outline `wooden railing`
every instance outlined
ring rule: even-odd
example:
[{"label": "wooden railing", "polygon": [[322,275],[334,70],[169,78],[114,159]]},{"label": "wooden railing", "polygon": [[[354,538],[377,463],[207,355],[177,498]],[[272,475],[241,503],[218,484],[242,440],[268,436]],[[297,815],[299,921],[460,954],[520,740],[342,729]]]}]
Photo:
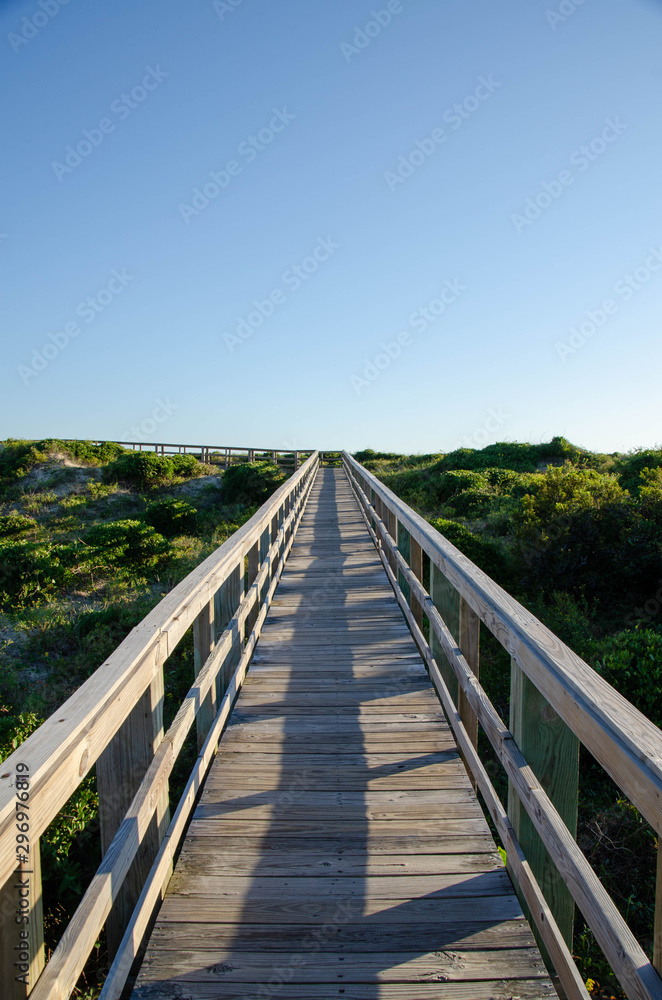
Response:
[{"label": "wooden railing", "polygon": [[[577,844],[576,833],[579,741],[584,745],[655,830],[659,842],[662,834],[662,733],[532,615],[352,457],[343,452],[345,468],[388,575],[454,731],[461,752],[506,849],[509,868],[568,999],[589,997],[571,955],[574,903],[580,909],[628,997],[638,1000],[662,999],[661,963],[662,959],[662,868],[658,849],[656,912],[653,964],[648,959]],[[481,621],[512,657],[510,729],[500,718],[479,681],[479,642]],[[487,736],[509,780],[508,808],[501,803],[477,751],[478,725]],[[429,563],[430,588],[424,588]]]},{"label": "wooden railing", "polygon": [[113,443],[134,451],[152,451],[163,457],[180,454],[190,454],[196,456],[205,464],[218,465],[226,469],[234,464],[258,461],[269,461],[284,468],[298,470],[301,464],[311,456],[312,450],[303,450],[263,449],[250,447],[180,444],[140,441],[110,441],[94,440],[91,444],[98,445]]},{"label": "wooden railing", "polygon": [[[169,880],[173,857],[241,685],[320,464],[315,451],[246,524],[171,591],[74,695],[0,766],[0,986],[2,1000],[30,996],[36,1000],[64,1000],[70,996],[104,925],[113,962],[102,992],[103,1000],[118,999],[151,918]],[[48,964],[44,968],[39,839],[96,763],[103,860]],[[164,664],[191,627],[194,643],[193,684],[166,734],[163,726]],[[168,795],[169,775],[195,721],[199,754],[173,817],[169,818]]]}]

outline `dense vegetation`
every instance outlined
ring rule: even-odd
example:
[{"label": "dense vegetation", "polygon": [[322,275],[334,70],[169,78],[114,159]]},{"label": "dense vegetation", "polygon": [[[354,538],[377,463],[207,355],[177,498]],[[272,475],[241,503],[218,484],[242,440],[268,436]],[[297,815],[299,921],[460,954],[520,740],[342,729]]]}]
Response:
[{"label": "dense vegetation", "polygon": [[[168,591],[251,516],[285,477],[279,468],[264,462],[232,467],[223,476],[191,455],[169,457],[125,451],[118,445],[46,440],[38,442],[6,441],[0,447],[0,761],[7,757],[90,675]],[[96,780],[90,775],[41,839],[47,950],[55,945],[99,862]],[[192,642],[184,640],[166,665],[166,722],[170,722],[192,680]],[[76,995],[87,998],[98,996],[97,972],[105,967],[103,940]],[[194,736],[171,782],[171,795],[176,801],[197,751]]]},{"label": "dense vegetation", "polygon": [[[364,450],[355,457],[530,610],[658,726],[662,726],[662,450],[648,450],[625,454],[595,454],[576,447],[560,437],[546,444],[497,443],[481,450],[461,449],[449,454],[406,456]],[[640,941],[652,956],[656,838],[642,818],[586,752],[582,751],[580,774],[580,807],[578,841]],[[623,996],[589,931],[578,915],[575,934],[575,952],[595,997]],[[509,720],[509,661],[506,653],[483,629],[481,679],[504,719]],[[506,789],[501,770],[492,757],[490,773],[503,796]],[[480,749],[485,759],[491,758],[486,739]]]}]

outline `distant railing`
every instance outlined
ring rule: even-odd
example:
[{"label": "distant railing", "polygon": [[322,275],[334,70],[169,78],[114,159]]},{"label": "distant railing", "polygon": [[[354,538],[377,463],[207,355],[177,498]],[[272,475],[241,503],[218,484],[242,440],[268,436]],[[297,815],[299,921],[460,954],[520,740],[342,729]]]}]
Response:
[{"label": "distant railing", "polygon": [[203,464],[220,465],[226,470],[231,464],[258,461],[270,461],[283,467],[298,470],[299,466],[313,454],[312,450],[301,450],[265,449],[246,447],[207,445],[173,444],[154,442],[111,441],[93,440],[91,444],[98,445],[113,443],[136,451],[149,450],[163,456],[181,454],[197,455]]},{"label": "distant railing", "polygon": [[[148,924],[169,880],[175,852],[242,683],[320,464],[316,451],[241,528],[172,590],[61,708],[0,765],[0,998],[9,1000],[29,995],[36,1000],[68,1000],[104,925],[113,963],[102,992],[103,1000],[119,999]],[[96,763],[99,800],[102,862],[48,964],[44,967],[43,925],[38,840]],[[196,678],[166,734],[163,726],[164,664],[191,627],[195,654],[190,673]],[[169,776],[195,720],[200,753],[172,819],[168,807]]]},{"label": "distant railing", "polygon": [[[569,1000],[589,997],[571,955],[574,902],[579,908],[626,993],[633,1000],[661,1000],[662,989],[662,850],[658,855],[653,964],[648,959],[576,842],[579,744],[580,740],[646,819],[662,844],[662,732],[533,616],[349,454],[343,453],[344,466],[388,575],[454,731],[461,752],[507,851],[508,865]],[[478,679],[481,621],[511,655],[510,730],[500,718]],[[509,779],[508,809],[501,803],[476,749],[480,723]],[[429,591],[422,585],[429,573]]]}]

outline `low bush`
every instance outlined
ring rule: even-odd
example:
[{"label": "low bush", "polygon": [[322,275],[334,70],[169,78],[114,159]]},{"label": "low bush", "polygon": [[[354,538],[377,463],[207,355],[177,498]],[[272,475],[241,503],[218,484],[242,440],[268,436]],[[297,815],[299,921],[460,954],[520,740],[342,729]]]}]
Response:
[{"label": "low bush", "polygon": [[203,467],[197,458],[193,455],[172,455],[169,458],[173,465],[174,475],[183,478],[190,478],[199,475]]},{"label": "low bush", "polygon": [[499,583],[503,583],[508,577],[507,565],[504,555],[494,542],[480,537],[458,522],[449,519],[439,518],[433,518],[428,522],[481,569]]},{"label": "low bush", "polygon": [[230,503],[239,503],[247,505],[262,505],[268,498],[282,483],[287,478],[278,466],[267,462],[254,462],[232,466],[223,473],[222,484],[224,499]]},{"label": "low bush", "polygon": [[145,517],[146,522],[158,532],[167,537],[173,537],[193,532],[196,528],[197,518],[197,509],[186,501],[175,499],[160,500],[149,505]]},{"label": "low bush", "polygon": [[37,529],[37,524],[35,520],[29,517],[13,512],[7,515],[0,516],[0,537],[5,537],[14,536],[26,531]]},{"label": "low bush", "polygon": [[45,599],[59,588],[68,582],[71,576],[72,550],[69,546],[29,542],[22,540],[0,540],[0,607],[16,602],[20,605]]},{"label": "low bush", "polygon": [[169,542],[151,526],[136,520],[122,520],[95,526],[82,539],[89,548],[87,561],[95,566],[114,567],[124,567],[132,569],[150,569],[157,565],[169,552]]},{"label": "low bush", "polygon": [[657,726],[662,728],[662,630],[653,628],[637,628],[633,630],[626,630],[593,643],[591,649],[595,670]]},{"label": "low bush", "polygon": [[637,495],[642,484],[642,473],[647,469],[655,469],[662,468],[662,450],[651,449],[637,451],[623,458],[618,462],[619,480],[624,489],[628,490],[633,496]]},{"label": "low bush", "polygon": [[174,476],[174,466],[171,459],[160,456],[152,452],[130,452],[122,455],[105,467],[103,475],[105,482],[118,481],[136,487],[148,488],[158,486],[171,481]]}]

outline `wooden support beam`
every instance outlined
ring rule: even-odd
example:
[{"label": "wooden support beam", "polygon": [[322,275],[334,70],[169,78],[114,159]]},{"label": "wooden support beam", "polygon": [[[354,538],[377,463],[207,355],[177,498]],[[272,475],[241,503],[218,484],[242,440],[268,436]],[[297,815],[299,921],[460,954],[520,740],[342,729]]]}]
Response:
[{"label": "wooden support beam", "polygon": [[[215,627],[214,621],[215,611],[215,602],[212,598],[203,608],[194,621],[193,630],[194,652],[194,673],[196,678],[212,651],[214,645]],[[196,718],[198,745],[199,750],[205,741],[217,712],[217,691],[213,687],[201,706]]]},{"label": "wooden support beam", "polygon": [[657,859],[656,882],[655,911],[654,922],[653,964],[658,973],[662,975],[662,842],[658,837]]},{"label": "wooden support beam", "polygon": [[19,866],[5,886],[0,889],[0,995],[3,1000],[24,1000],[30,993],[44,966],[44,939],[40,849],[39,840],[29,840],[29,863]]},{"label": "wooden support beam", "polygon": [[[163,738],[164,677],[162,667],[157,672],[151,684],[97,761],[100,833],[102,856],[106,853]],[[157,810],[106,923],[108,948],[111,958],[115,954],[169,823],[168,793],[166,787],[160,799]]]},{"label": "wooden support beam", "polygon": [[[457,644],[460,639],[460,595],[437,566],[431,564],[430,594],[432,601]],[[431,640],[432,655],[438,664],[445,682],[456,705],[458,704],[458,684],[456,676],[434,633],[432,633]]]},{"label": "wooden support beam", "polygon": [[[511,668],[510,731],[531,768],[572,835],[576,838],[577,824],[579,752],[579,741],[513,659]],[[548,853],[524,808],[512,784],[509,788],[508,814],[527,859],[548,903],[566,943],[572,948],[574,917],[574,901],[557,868]]]},{"label": "wooden support beam", "polygon": [[[411,553],[411,538],[410,534],[396,518],[396,529],[397,535],[396,540],[398,549],[406,562],[410,565]],[[398,581],[408,603],[411,607],[411,589],[402,572],[398,571]]]},{"label": "wooden support beam", "polygon": [[[410,557],[409,561],[411,568],[419,582],[423,583],[423,551],[419,543],[410,537]],[[415,620],[419,628],[422,629],[423,621],[423,610],[421,605],[417,598],[412,594],[410,600],[410,606]]]},{"label": "wooden support beam", "polygon": [[[459,646],[467,663],[477,678],[479,674],[480,620],[464,599],[460,597],[459,618]],[[466,732],[474,747],[477,747],[478,733],[478,718],[469,704],[463,691],[459,690],[458,711]]]}]

